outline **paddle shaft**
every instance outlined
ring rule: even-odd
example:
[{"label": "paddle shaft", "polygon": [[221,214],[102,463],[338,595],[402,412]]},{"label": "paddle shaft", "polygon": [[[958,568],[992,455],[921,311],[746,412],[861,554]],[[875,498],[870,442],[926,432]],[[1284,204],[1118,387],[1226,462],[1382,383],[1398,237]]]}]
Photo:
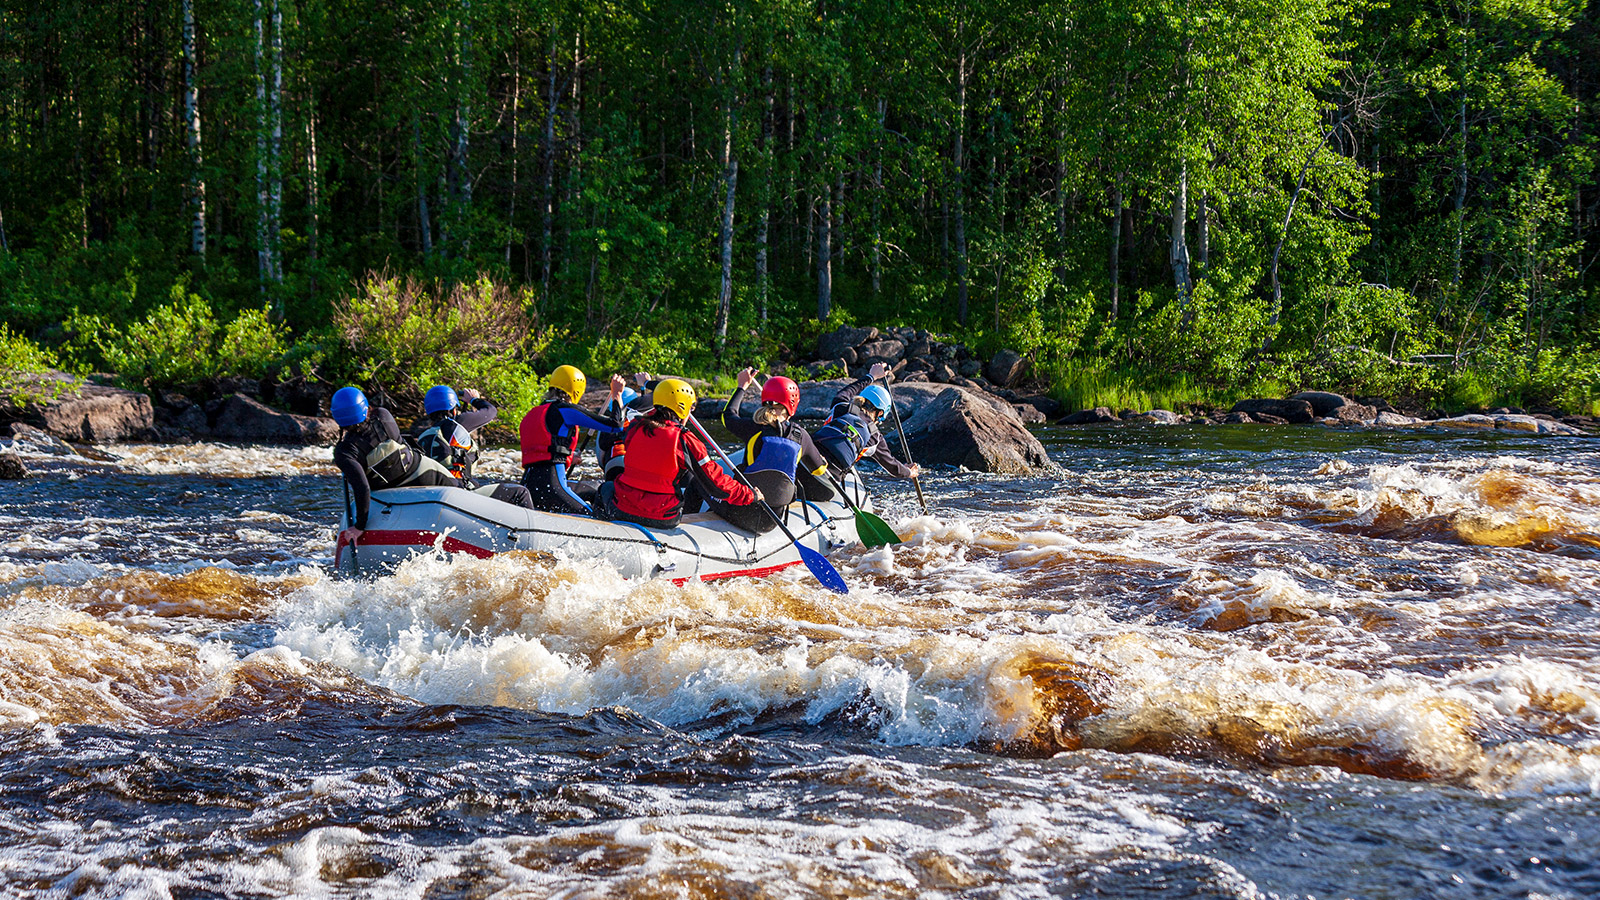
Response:
[{"label": "paddle shaft", "polygon": [[[354,518],[355,520],[353,501],[348,480],[341,478],[344,490],[347,515],[347,527],[354,527]],[[356,541],[352,540],[349,546],[352,558],[352,566],[354,574],[360,575],[359,560],[356,547]]]},{"label": "paddle shaft", "polygon": [[[893,416],[899,440],[907,465],[915,466],[915,464],[911,457],[901,421],[896,406],[893,401],[891,392],[890,410]],[[913,474],[912,479],[922,510],[926,514],[929,510],[917,475]]]},{"label": "paddle shaft", "polygon": [[685,417],[685,421],[708,447],[714,451],[727,467],[733,477],[757,495],[756,500],[795,547],[810,570],[827,586],[827,582],[817,570],[818,565],[826,567],[825,571],[830,572],[840,585],[839,593],[847,593],[848,589],[844,584],[842,578],[824,558],[802,545],[781,518],[757,491],[717,442],[713,440],[692,414]]}]

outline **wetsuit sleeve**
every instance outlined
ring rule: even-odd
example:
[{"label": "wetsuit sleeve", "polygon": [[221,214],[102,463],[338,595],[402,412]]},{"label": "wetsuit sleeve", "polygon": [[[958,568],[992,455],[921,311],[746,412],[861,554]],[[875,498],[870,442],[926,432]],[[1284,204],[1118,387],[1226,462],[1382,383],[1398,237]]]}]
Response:
[{"label": "wetsuit sleeve", "polygon": [[736,390],[725,404],[720,415],[721,424],[741,440],[746,440],[761,432],[761,427],[750,418],[738,414],[737,411],[741,404],[746,387]]},{"label": "wetsuit sleeve", "polygon": [[371,492],[363,461],[358,459],[353,445],[348,436],[334,448],[334,462],[351,489],[354,510],[350,525],[365,531],[369,512]]},{"label": "wetsuit sleeve", "polygon": [[872,450],[863,458],[869,458],[880,465],[893,477],[902,479],[909,478],[911,474],[911,468],[893,456],[887,441],[874,424],[872,433],[876,440]]},{"label": "wetsuit sleeve", "polygon": [[754,493],[743,484],[731,478],[711,456],[704,444],[694,435],[684,434],[680,445],[681,465],[692,472],[706,497],[717,497],[737,507],[754,503]]},{"label": "wetsuit sleeve", "polygon": [[488,401],[482,398],[471,400],[472,408],[463,412],[455,417],[456,422],[463,428],[470,432],[474,432],[493,421],[498,417],[498,408]]},{"label": "wetsuit sleeve", "polygon": [[597,418],[577,406],[564,406],[559,409],[560,421],[567,426],[577,428],[589,428],[596,431],[612,434],[617,434],[621,432],[620,428],[609,420]]}]

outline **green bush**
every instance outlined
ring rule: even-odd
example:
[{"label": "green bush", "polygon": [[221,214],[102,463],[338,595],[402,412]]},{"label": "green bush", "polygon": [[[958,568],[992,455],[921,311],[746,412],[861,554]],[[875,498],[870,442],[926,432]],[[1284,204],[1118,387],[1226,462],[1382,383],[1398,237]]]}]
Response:
[{"label": "green bush", "polygon": [[47,402],[76,387],[77,380],[65,381],[58,378],[43,377],[51,370],[59,367],[58,359],[52,353],[39,347],[21,335],[13,334],[8,325],[0,322],[0,398],[11,405],[21,407]]},{"label": "green bush", "polygon": [[326,372],[335,382],[360,385],[383,396],[399,416],[418,413],[424,392],[435,383],[477,389],[502,408],[501,423],[514,427],[520,416],[542,396],[544,384],[529,364],[550,342],[536,330],[529,296],[482,277],[471,282],[448,285],[377,273],[370,275],[354,295],[334,307],[334,338],[337,345],[326,352]]}]

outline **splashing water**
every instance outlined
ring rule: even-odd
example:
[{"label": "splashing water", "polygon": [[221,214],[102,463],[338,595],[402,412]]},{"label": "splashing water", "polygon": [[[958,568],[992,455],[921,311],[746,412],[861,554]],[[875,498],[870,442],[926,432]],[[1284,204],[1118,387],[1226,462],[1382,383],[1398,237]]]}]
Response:
[{"label": "splashing water", "polygon": [[833,596],[796,568],[770,578],[684,585],[623,580],[605,561],[512,554],[483,560],[426,554],[373,581],[336,580],[326,569],[340,496],[325,453],[213,446],[104,448],[104,460],[37,459],[0,514],[0,778],[6,786],[0,871],[15,896],[1012,896],[1159,891],[1182,897],[1599,895],[1600,688],[1594,598],[1600,595],[1600,446],[1586,440],[1179,428],[1046,432],[1061,474],[1024,480],[952,472],[932,481],[934,514],[914,517],[909,494],[876,480],[903,545],[838,554],[852,594]]}]

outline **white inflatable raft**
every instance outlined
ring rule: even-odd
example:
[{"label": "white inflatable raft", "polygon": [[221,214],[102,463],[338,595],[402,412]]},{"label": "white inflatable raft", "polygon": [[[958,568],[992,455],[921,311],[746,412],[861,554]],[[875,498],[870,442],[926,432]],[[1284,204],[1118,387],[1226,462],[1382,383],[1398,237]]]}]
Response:
[{"label": "white inflatable raft", "polygon": [[[579,516],[525,509],[459,488],[407,487],[373,492],[366,531],[354,547],[341,539],[335,551],[335,569],[344,574],[371,575],[389,571],[411,555],[439,550],[484,558],[511,551],[558,552],[569,558],[604,558],[628,578],[668,577],[680,584],[688,580],[767,575],[801,563],[799,552],[779,528],[760,536],[738,529],[711,512],[685,515],[677,528],[658,529]],[[796,502],[789,507],[785,523],[803,545],[824,555],[858,540],[853,510],[837,498],[826,503]],[[870,501],[853,474],[846,486],[864,509],[872,510]]]}]

